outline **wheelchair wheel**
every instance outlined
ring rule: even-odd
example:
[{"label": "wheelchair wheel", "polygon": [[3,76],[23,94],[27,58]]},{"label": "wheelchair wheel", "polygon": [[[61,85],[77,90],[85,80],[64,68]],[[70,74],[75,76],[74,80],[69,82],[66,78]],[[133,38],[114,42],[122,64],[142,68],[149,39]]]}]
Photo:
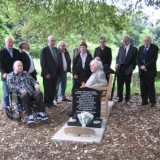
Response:
[{"label": "wheelchair wheel", "polygon": [[6,108],[6,113],[7,117],[11,120],[13,119],[13,116],[12,109],[9,107]]}]

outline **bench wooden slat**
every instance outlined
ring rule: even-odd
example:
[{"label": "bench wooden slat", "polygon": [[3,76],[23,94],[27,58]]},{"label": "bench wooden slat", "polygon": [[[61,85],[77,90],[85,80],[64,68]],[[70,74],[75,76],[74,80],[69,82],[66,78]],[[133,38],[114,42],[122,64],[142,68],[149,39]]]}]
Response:
[{"label": "bench wooden slat", "polygon": [[109,82],[108,86],[104,87],[94,86],[96,87],[90,87],[96,89],[100,91],[105,91],[106,93],[105,99],[106,103],[106,114],[105,112],[106,116],[107,119],[110,113],[109,112],[109,106],[108,102],[109,104],[109,99],[110,93],[112,82],[113,77],[114,76],[110,75]]}]

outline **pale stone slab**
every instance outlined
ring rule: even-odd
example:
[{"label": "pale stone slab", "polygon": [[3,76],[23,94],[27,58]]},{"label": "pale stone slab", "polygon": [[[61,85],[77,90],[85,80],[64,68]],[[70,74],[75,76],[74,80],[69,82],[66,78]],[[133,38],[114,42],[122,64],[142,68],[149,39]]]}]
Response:
[{"label": "pale stone slab", "polygon": [[64,129],[65,135],[77,137],[91,137],[95,136],[95,131],[93,129],[86,127],[82,128],[84,127],[75,127],[71,126],[73,127],[68,127]]},{"label": "pale stone slab", "polygon": [[[89,137],[81,136],[77,137],[69,135],[67,135],[65,134],[65,130],[66,128],[70,128],[72,126],[68,126],[67,123],[64,124],[62,128],[60,128],[60,130],[52,136],[51,141],[72,141],[76,142],[91,143],[101,143],[104,132],[107,125],[107,121],[106,117],[103,116],[103,113],[105,116],[105,110],[106,104],[107,103],[103,102],[101,104],[101,117],[103,121],[102,120],[102,124],[101,128],[97,128],[87,127],[91,129],[95,132],[95,135]],[[113,102],[109,102],[109,110],[111,110],[113,105]],[[77,128],[77,126],[73,126],[73,128]]]}]

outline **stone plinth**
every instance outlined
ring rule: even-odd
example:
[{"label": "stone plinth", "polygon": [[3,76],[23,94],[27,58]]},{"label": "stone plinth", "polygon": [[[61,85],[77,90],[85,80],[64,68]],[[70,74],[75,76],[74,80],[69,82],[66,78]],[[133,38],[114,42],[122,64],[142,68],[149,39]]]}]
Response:
[{"label": "stone plinth", "polygon": [[80,137],[91,137],[95,136],[95,131],[94,130],[89,128],[75,127],[69,127],[64,129],[64,133],[69,136]]}]

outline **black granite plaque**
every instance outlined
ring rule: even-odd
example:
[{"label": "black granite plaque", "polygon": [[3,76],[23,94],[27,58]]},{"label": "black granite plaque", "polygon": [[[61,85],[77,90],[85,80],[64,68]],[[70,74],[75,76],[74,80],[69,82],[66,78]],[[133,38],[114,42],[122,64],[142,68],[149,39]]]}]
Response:
[{"label": "black granite plaque", "polygon": [[73,118],[77,118],[77,114],[81,113],[82,111],[86,111],[94,115],[94,117],[100,117],[101,107],[101,91],[96,90],[91,88],[85,87],[78,89],[77,91],[73,92],[73,97],[72,112],[75,117]]}]

